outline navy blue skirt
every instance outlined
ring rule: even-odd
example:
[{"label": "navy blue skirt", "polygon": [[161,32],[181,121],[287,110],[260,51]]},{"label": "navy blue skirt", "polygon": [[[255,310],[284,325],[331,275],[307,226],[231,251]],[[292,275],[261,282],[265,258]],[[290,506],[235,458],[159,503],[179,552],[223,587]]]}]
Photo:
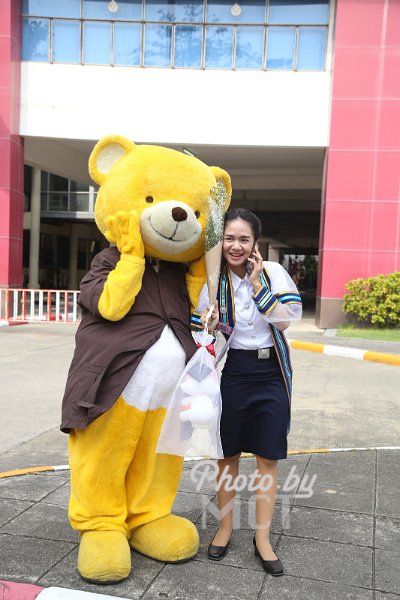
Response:
[{"label": "navy blue skirt", "polygon": [[289,403],[285,385],[277,357],[266,360],[239,350],[229,349],[221,380],[222,410],[220,429],[222,446],[225,458],[244,452],[249,452],[271,460],[283,459],[287,457],[287,434],[290,416]]}]

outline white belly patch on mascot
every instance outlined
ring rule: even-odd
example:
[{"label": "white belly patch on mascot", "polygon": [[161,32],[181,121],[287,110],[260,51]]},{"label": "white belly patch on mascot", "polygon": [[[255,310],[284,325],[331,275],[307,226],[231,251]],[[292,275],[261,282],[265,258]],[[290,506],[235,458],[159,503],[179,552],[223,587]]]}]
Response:
[{"label": "white belly patch on mascot", "polygon": [[[166,325],[159,340],[148,350],[123,391],[121,395],[126,403],[142,411],[152,410],[161,407],[168,408],[173,393],[185,366],[186,355],[180,343],[168,325]],[[153,368],[157,364],[157,371]]]}]

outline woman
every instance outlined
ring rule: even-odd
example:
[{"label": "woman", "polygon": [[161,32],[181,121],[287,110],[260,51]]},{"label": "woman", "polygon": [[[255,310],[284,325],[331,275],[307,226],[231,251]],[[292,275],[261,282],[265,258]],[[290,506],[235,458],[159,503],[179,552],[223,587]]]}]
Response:
[{"label": "woman", "polygon": [[[229,209],[226,215],[223,245],[223,258],[226,263],[221,274],[218,298],[218,308],[214,308],[209,324],[209,331],[213,333],[217,325],[227,337],[231,332],[228,354],[221,378],[222,412],[220,428],[224,459],[218,461],[219,472],[218,501],[220,513],[219,528],[208,549],[208,555],[211,560],[221,560],[227,552],[232,532],[232,509],[235,492],[228,483],[238,476],[240,452],[249,452],[255,454],[259,482],[271,482],[256,489],[256,524],[253,542],[256,556],[260,557],[263,568],[274,576],[284,575],[282,565],[272,548],[269,537],[277,489],[277,461],[287,457],[287,437],[290,421],[291,370],[289,349],[283,333],[290,322],[301,318],[301,299],[293,282],[280,264],[263,260],[256,244],[261,235],[261,223],[255,214],[245,209]],[[207,288],[205,285],[199,298],[199,305],[192,317],[193,329],[204,327],[209,307]]]}]

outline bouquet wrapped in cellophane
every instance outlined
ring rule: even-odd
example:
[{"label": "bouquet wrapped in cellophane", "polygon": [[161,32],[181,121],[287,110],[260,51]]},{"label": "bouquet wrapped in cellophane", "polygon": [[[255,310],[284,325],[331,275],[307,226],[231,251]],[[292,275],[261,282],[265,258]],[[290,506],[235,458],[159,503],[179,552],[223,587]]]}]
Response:
[{"label": "bouquet wrapped in cellophane", "polygon": [[[187,365],[174,392],[161,430],[156,452],[186,457],[223,458],[219,427],[222,405],[218,374],[215,367],[215,361],[207,349],[213,339],[206,330],[196,334],[195,338],[199,348]],[[216,300],[219,280],[224,226],[224,217],[230,198],[223,184],[218,182],[212,189],[207,200],[208,211],[205,234],[205,258],[210,305],[213,306]],[[211,308],[208,317],[213,313]]]},{"label": "bouquet wrapped in cellophane", "polygon": [[219,427],[222,404],[218,377],[215,367],[213,358],[207,350],[206,345],[210,343],[212,336],[202,333],[202,344],[187,365],[176,387],[162,426],[156,452],[186,457],[223,458]]},{"label": "bouquet wrapped in cellophane", "polygon": [[224,226],[224,217],[226,209],[229,203],[230,197],[225,188],[224,183],[218,182],[211,190],[210,195],[207,200],[207,207],[208,211],[205,234],[205,257],[207,278],[207,282],[210,304],[214,305],[217,295],[220,272]]}]

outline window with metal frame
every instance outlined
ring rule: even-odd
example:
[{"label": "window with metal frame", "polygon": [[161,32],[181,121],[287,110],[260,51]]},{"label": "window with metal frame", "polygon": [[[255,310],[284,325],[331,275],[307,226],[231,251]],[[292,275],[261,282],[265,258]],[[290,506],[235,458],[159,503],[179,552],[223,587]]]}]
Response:
[{"label": "window with metal frame", "polygon": [[199,0],[190,2],[186,0],[115,0],[22,0],[23,14],[22,59],[28,61],[78,64],[201,69],[272,70],[325,70],[325,65],[330,11],[329,0],[250,0],[235,2],[231,0]]},{"label": "window with metal frame", "polygon": [[43,171],[41,173],[41,211],[45,212],[60,213],[93,212],[93,199],[91,202],[91,194],[93,197],[93,189],[85,184],[71,180]]}]

